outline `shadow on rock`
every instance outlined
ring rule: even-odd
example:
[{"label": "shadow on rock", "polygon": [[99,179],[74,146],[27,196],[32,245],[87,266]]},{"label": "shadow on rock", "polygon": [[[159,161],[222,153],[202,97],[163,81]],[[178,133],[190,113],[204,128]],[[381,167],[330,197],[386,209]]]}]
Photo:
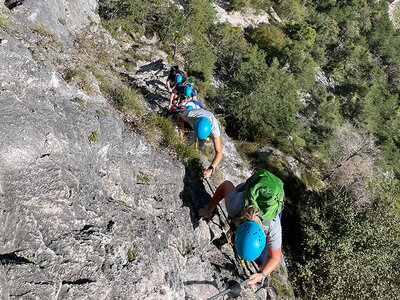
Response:
[{"label": "shadow on rock", "polygon": [[205,284],[211,285],[217,288],[219,287],[217,285],[214,279],[214,281],[210,281],[202,280],[204,281],[199,280],[201,281],[187,281],[182,284],[186,285],[190,285]]},{"label": "shadow on rock", "polygon": [[190,216],[193,227],[194,230],[199,226],[198,217],[198,210],[206,205],[211,200],[211,196],[206,190],[200,177],[201,168],[198,163],[192,163],[185,167],[184,188],[180,195],[181,200],[182,198],[182,204],[190,209]]},{"label": "shadow on rock", "polygon": [[214,245],[219,249],[221,250],[223,245],[224,245],[228,242],[225,235],[224,234],[222,235],[218,238],[217,238],[212,241],[213,245]]},{"label": "shadow on rock", "polygon": [[[139,69],[137,72],[137,74],[150,72],[154,72],[155,71],[154,75],[157,76],[167,76],[169,71],[165,66],[163,59],[159,59],[159,60],[152,62],[139,68]],[[159,73],[164,72],[161,74]]]}]

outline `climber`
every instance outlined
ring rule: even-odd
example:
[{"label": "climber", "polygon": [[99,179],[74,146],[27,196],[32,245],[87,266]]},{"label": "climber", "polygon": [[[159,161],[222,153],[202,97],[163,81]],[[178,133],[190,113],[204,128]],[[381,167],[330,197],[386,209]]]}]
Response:
[{"label": "climber", "polygon": [[187,110],[198,109],[202,108],[202,104],[200,102],[193,100],[189,100],[191,101],[187,101],[177,104],[179,105],[174,105],[169,109],[169,113],[173,115],[176,115],[176,118],[175,118],[171,120],[176,121],[177,116],[177,114],[179,114],[184,112]]},{"label": "climber", "polygon": [[[266,171],[259,170],[245,182],[235,187],[231,181],[224,181],[217,189],[211,200],[205,208],[199,210],[199,219],[209,222],[212,213],[222,199],[225,198],[225,204],[229,217],[233,218],[236,230],[235,243],[236,250],[240,257],[246,260],[251,261],[255,260],[260,267],[259,272],[251,275],[247,284],[253,286],[271,273],[280,264],[282,238],[280,217],[283,206],[283,185],[279,178]],[[230,230],[228,234],[232,235],[234,233]],[[266,184],[263,180],[267,180]]]},{"label": "climber", "polygon": [[180,103],[186,101],[193,100],[197,100],[196,93],[196,92],[192,85],[185,82],[184,83],[180,82],[182,83],[177,84],[170,94],[169,103],[170,108],[172,104]]},{"label": "climber", "polygon": [[181,139],[183,139],[183,132],[185,121],[192,127],[197,138],[201,140],[205,140],[210,136],[213,140],[215,155],[212,162],[207,170],[203,170],[202,175],[204,177],[209,177],[213,171],[219,164],[223,156],[222,150],[222,146],[218,121],[212,113],[201,108],[195,109],[188,110],[184,112],[178,116],[178,128],[179,134]]},{"label": "climber", "polygon": [[166,86],[168,90],[169,93],[171,93],[174,87],[178,84],[185,81],[186,79],[184,72],[179,69],[179,66],[172,66],[169,74],[166,81]]},{"label": "climber", "polygon": [[178,108],[186,108],[188,110],[194,109],[198,109],[202,108],[202,104],[198,101],[194,100],[189,100],[191,101],[187,101],[179,103]]}]

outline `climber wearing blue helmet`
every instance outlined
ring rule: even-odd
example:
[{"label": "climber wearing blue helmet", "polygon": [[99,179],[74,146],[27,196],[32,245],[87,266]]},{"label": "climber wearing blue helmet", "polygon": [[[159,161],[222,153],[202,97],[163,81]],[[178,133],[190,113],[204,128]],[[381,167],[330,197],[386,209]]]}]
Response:
[{"label": "climber wearing blue helmet", "polygon": [[[225,204],[229,217],[233,219],[236,228],[235,237],[235,248],[239,256],[245,260],[254,261],[260,266],[259,272],[250,275],[248,284],[252,286],[261,281],[273,271],[280,264],[282,237],[281,229],[280,214],[276,215],[272,221],[261,220],[259,212],[253,205],[246,206],[246,182],[242,183],[235,187],[231,181],[224,181],[216,190],[211,200],[205,208],[199,210],[199,215],[200,221],[204,220],[208,223],[214,210],[221,200],[225,198]],[[227,234],[233,235],[232,231]]]},{"label": "climber wearing blue helmet", "polygon": [[253,261],[257,259],[261,254],[265,248],[266,240],[265,234],[261,226],[255,222],[251,221],[248,221],[241,224],[236,231],[235,238],[235,244],[236,250],[239,256],[244,259],[248,261]]},{"label": "climber wearing blue helmet", "polygon": [[195,121],[193,127],[193,129],[197,138],[201,140],[203,140],[207,138],[210,135],[211,131],[211,123],[209,119],[207,117],[203,116],[202,117],[198,117]]},{"label": "climber wearing blue helmet", "polygon": [[170,108],[169,112],[173,114],[179,113],[178,114],[188,110],[197,109],[198,109],[202,108],[202,104],[200,102],[193,100],[189,101],[187,101],[183,102],[178,105],[175,105]]},{"label": "climber wearing blue helmet", "polygon": [[170,95],[169,104],[169,105],[176,104],[176,101],[179,100],[178,102],[183,102],[188,100],[188,98],[191,98],[191,100],[196,100],[197,98],[195,89],[191,86],[185,83],[180,83],[175,86]]},{"label": "climber wearing blue helmet", "polygon": [[192,97],[193,89],[192,90],[191,86],[185,86],[183,92],[186,98],[187,97]]},{"label": "climber wearing blue helmet", "polygon": [[218,122],[214,115],[212,113],[201,108],[197,109],[188,110],[184,112],[178,116],[178,129],[181,139],[183,139],[183,132],[185,120],[193,129],[195,134],[198,139],[203,140],[209,137],[213,140],[215,155],[208,169],[203,171],[203,177],[209,177],[213,171],[218,165],[223,157],[221,140],[219,127]]},{"label": "climber wearing blue helmet", "polygon": [[182,83],[185,79],[186,77],[184,73],[180,70],[178,66],[172,66],[169,74],[166,81],[166,85],[169,93],[170,92],[171,93],[174,88],[180,83]]},{"label": "climber wearing blue helmet", "polygon": [[186,108],[188,110],[194,109],[198,109],[202,108],[202,104],[198,101],[192,100],[188,101],[186,101],[179,104],[178,107],[179,108]]}]

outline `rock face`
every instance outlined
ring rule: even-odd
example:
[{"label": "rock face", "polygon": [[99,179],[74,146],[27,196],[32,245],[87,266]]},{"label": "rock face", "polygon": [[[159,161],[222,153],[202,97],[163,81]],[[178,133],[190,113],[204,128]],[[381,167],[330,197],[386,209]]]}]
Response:
[{"label": "rock face", "polygon": [[[140,135],[125,131],[119,114],[101,96],[90,96],[65,82],[50,57],[38,56],[36,45],[38,33],[33,30],[39,21],[45,28],[51,28],[63,48],[73,47],[73,36],[89,24],[99,20],[95,12],[97,0],[0,1],[0,8],[5,8],[11,27],[0,27],[0,160],[0,299],[207,299],[225,288],[229,280],[241,281],[245,279],[242,269],[224,235],[225,228],[218,213],[213,217],[210,227],[196,220],[196,211],[210,199],[211,191],[198,180],[192,170],[165,154],[155,150]],[[149,109],[164,110],[166,92],[162,87],[169,68],[164,60],[152,64],[143,62],[134,76],[136,83],[149,91]],[[238,167],[241,163],[231,141],[224,136],[225,161],[220,165],[225,177],[236,181],[249,175],[249,171]],[[242,299],[265,299],[267,290],[263,289],[256,295],[256,288],[243,290]]]},{"label": "rock face", "polygon": [[261,23],[269,24],[270,15],[264,11],[257,12],[253,9],[246,9],[243,11],[234,11],[228,12],[221,6],[224,4],[219,1],[215,1],[213,5],[215,10],[217,14],[217,18],[221,23],[228,22],[234,26],[240,26],[244,28],[251,26],[256,26]]}]

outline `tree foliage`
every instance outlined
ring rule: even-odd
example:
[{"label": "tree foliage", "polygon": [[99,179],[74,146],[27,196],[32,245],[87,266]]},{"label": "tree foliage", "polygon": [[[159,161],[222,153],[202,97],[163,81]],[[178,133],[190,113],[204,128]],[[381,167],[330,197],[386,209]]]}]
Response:
[{"label": "tree foliage", "polygon": [[265,55],[254,46],[243,58],[229,85],[228,92],[228,110],[232,119],[230,123],[236,133],[239,137],[252,139],[259,138],[271,138],[277,135],[285,135],[289,134],[296,124],[296,114],[300,106],[299,98],[295,81],[291,76],[287,76],[286,72],[278,68],[278,62],[274,61],[270,67],[267,67],[265,60]]},{"label": "tree foliage", "polygon": [[165,0],[121,0],[117,1],[107,0],[99,0],[99,14],[103,20],[103,25],[108,29],[116,36],[123,32],[130,35],[135,34],[146,34],[151,36],[156,33],[163,41],[169,41],[175,38],[177,32],[182,32],[186,25],[183,13],[177,9],[175,5],[169,1]]},{"label": "tree foliage", "polygon": [[284,33],[279,27],[262,23],[257,27],[253,27],[247,28],[246,33],[246,39],[250,42],[257,45],[261,49],[265,50],[268,57],[275,57],[279,55],[279,53],[286,44],[286,38]]},{"label": "tree foliage", "polygon": [[300,293],[300,299],[395,299],[400,292],[400,271],[398,267],[398,262],[400,258],[400,237],[399,226],[400,218],[393,205],[378,198],[369,206],[361,207],[355,204],[351,197],[343,193],[331,191],[320,197],[311,198],[300,204],[302,244],[298,254],[301,258],[296,266],[296,272],[295,283]]}]

